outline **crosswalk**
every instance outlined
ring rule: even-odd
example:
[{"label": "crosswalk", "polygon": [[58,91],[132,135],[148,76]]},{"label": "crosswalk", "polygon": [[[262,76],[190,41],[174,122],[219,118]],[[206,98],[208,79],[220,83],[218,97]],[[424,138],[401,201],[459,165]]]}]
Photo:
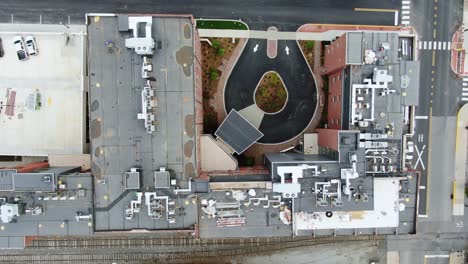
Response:
[{"label": "crosswalk", "polygon": [[451,50],[452,46],[452,43],[449,41],[418,41],[418,49],[423,50]]},{"label": "crosswalk", "polygon": [[410,18],[411,6],[410,8],[411,1],[407,0],[403,0],[402,3],[402,9],[401,24],[405,26],[409,26],[410,22]]},{"label": "crosswalk", "polygon": [[462,87],[462,99],[460,100],[464,101],[468,101],[468,77],[464,77],[466,78],[463,78]]}]

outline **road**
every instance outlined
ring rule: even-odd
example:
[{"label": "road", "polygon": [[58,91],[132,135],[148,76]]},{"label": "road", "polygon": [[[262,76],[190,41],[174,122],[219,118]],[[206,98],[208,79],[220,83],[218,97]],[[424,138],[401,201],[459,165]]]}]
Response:
[{"label": "road", "polygon": [[[399,250],[401,264],[409,263],[413,264],[422,263],[425,255],[448,253],[454,249],[461,250],[460,246],[466,245],[466,233],[463,227],[463,219],[452,216],[452,202],[451,198],[454,170],[456,115],[462,104],[461,99],[461,81],[452,71],[450,65],[451,56],[450,49],[439,49],[439,42],[451,41],[454,33],[462,23],[463,0],[411,0],[411,26],[417,31],[419,40],[427,43],[427,48],[418,49],[421,68],[419,102],[416,112],[416,128],[413,140],[420,151],[424,146],[426,150],[421,155],[421,160],[425,165],[425,169],[419,164],[417,168],[421,173],[420,184],[426,189],[420,190],[420,204],[417,231],[419,235],[404,243],[400,241],[389,242],[388,250]],[[444,239],[440,239],[441,236],[448,236]],[[452,243],[461,243],[456,246]]]},{"label": "road", "polygon": [[[446,208],[450,201],[450,189],[451,181],[453,166],[449,153],[454,152],[454,136],[446,136],[455,134],[455,126],[451,123],[461,105],[460,92],[461,80],[456,78],[450,67],[450,50],[433,49],[436,43],[451,41],[453,34],[462,22],[462,0],[414,0],[412,8],[412,26],[416,29],[420,41],[431,42],[432,49],[419,49],[419,59],[421,63],[421,71],[419,101],[416,113],[422,119],[417,119],[414,142],[420,150],[426,145],[426,151],[422,153],[421,160],[425,168],[420,165],[415,169],[421,171],[420,185],[427,189],[421,190],[419,214],[431,216],[430,212],[433,205],[434,219],[419,219],[424,222],[434,220],[439,216],[436,210]],[[427,204],[425,197],[429,191],[428,199],[437,204]],[[431,186],[446,186],[434,190],[431,193]],[[450,221],[446,215],[442,222]],[[431,172],[432,168],[436,170]],[[440,217],[437,222],[441,221]]]},{"label": "road", "polygon": [[68,15],[71,23],[84,24],[84,14],[88,12],[103,13],[177,13],[192,14],[197,18],[219,18],[242,19],[253,29],[266,30],[268,26],[275,25],[281,30],[295,30],[301,25],[307,23],[367,24],[378,25],[394,25],[394,13],[366,12],[364,16],[362,12],[355,12],[353,8],[367,8],[398,9],[402,2],[395,0],[382,0],[378,1],[366,0],[331,0],[327,1],[319,0],[300,0],[296,1],[280,0],[261,1],[241,0],[233,1],[221,0],[217,1],[207,0],[161,0],[157,1],[147,0],[83,0],[79,1],[69,0],[47,0],[43,1],[29,0],[1,0],[0,5],[0,22],[10,22],[12,14],[15,22],[28,22],[37,23],[41,14],[43,23],[68,23]]}]

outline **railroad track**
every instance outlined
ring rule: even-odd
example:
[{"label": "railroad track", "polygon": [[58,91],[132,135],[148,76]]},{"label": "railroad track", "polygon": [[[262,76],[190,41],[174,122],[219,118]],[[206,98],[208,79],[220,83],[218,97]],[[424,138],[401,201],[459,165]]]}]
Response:
[{"label": "railroad track", "polygon": [[242,245],[263,244],[289,243],[298,242],[314,242],[327,241],[331,242],[346,241],[371,240],[381,240],[385,237],[376,235],[366,235],[362,236],[338,236],[316,237],[279,237],[257,238],[221,239],[205,239],[197,240],[189,237],[181,238],[173,238],[126,236],[115,237],[111,236],[101,237],[71,237],[49,238],[41,238],[34,240],[28,248],[34,249],[45,248],[53,249],[68,248],[118,248],[141,247],[150,247],[187,246],[189,247],[198,246]]},{"label": "railroad track", "polygon": [[[54,239],[57,241],[66,242],[66,247],[57,248],[55,243],[53,247],[41,247],[29,248],[22,252],[0,254],[0,263],[109,263],[113,262],[138,263],[142,263],[160,260],[164,260],[164,263],[178,263],[195,259],[218,258],[244,255],[250,255],[293,248],[326,244],[361,241],[376,241],[383,240],[384,236],[340,236],[340,237],[298,238],[272,238],[228,239],[196,240],[187,244],[187,239],[171,241],[171,239],[161,239],[167,241],[149,245],[145,244],[137,243],[139,245],[113,242],[106,244],[102,242],[106,239],[109,241],[115,239],[111,237],[95,239],[90,239],[93,241],[100,241],[98,245],[104,245],[104,247],[90,247],[90,243],[85,247],[78,249],[80,243],[73,244],[69,239]],[[50,242],[55,240],[49,239],[39,241]],[[124,241],[124,237],[116,239],[118,241]],[[136,238],[130,239],[134,244]]]}]

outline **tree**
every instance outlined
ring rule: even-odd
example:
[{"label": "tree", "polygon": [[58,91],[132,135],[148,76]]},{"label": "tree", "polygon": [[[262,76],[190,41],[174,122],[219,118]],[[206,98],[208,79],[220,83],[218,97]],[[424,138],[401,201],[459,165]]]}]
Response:
[{"label": "tree", "polygon": [[219,48],[216,53],[217,53],[217,55],[223,56],[225,52],[224,48]]}]

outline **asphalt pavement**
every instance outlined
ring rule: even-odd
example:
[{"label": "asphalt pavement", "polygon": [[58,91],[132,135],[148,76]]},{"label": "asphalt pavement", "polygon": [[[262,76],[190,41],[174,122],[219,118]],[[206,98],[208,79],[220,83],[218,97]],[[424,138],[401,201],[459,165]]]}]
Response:
[{"label": "asphalt pavement", "polygon": [[[262,76],[265,72],[272,71],[276,71],[281,77],[285,85],[288,92],[288,99],[283,110],[276,114],[265,114],[261,123],[259,129],[264,135],[259,141],[261,143],[280,143],[295,137],[302,132],[308,125],[314,115],[317,104],[317,91],[314,78],[304,58],[296,41],[278,41],[278,53],[276,58],[270,59],[266,53],[266,40],[250,39],[230,75],[225,88],[225,103],[226,111],[229,112],[233,108],[239,111],[254,104],[254,95],[256,87]],[[288,54],[286,51],[286,45],[288,48]],[[254,47],[258,47],[255,52]]]},{"label": "asphalt pavement", "polygon": [[394,13],[366,12],[355,12],[353,8],[367,8],[398,9],[402,2],[395,0],[382,0],[378,1],[372,0],[320,0],[298,1],[278,0],[262,1],[240,0],[233,1],[221,0],[216,1],[208,0],[161,0],[157,1],[147,0],[64,0],[1,0],[0,5],[0,23],[11,22],[11,14],[15,23],[39,23],[41,14],[43,23],[60,23],[67,24],[69,15],[72,24],[84,24],[85,13],[160,13],[193,14],[195,18],[213,18],[242,19],[253,29],[265,30],[272,25],[277,26],[280,31],[295,30],[301,25],[307,23],[365,24],[372,25],[394,25]]}]

